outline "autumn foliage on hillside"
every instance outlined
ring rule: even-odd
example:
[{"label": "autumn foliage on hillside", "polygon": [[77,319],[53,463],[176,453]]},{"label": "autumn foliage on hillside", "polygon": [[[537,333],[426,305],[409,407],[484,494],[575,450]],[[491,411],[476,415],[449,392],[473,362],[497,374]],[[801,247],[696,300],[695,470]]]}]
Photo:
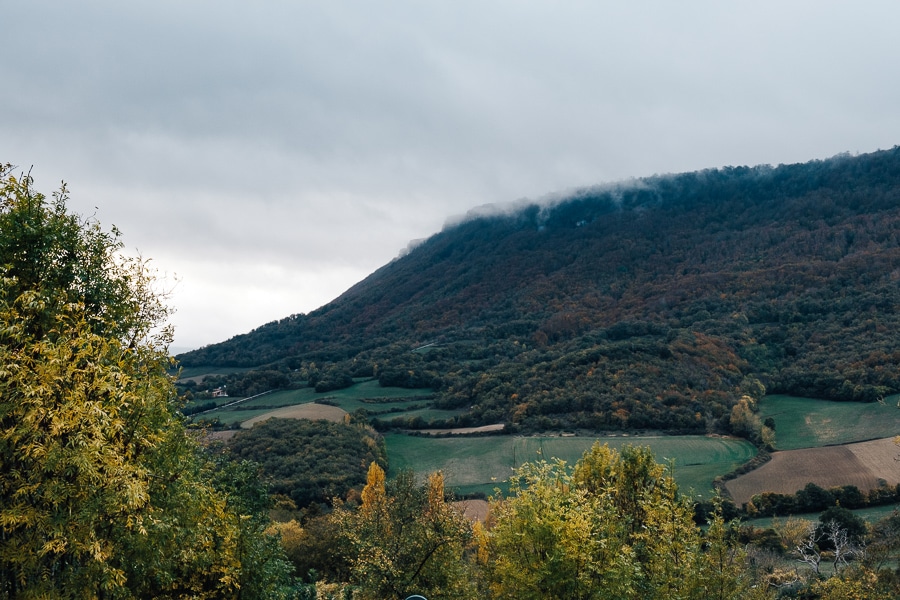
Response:
[{"label": "autumn foliage on hillside", "polygon": [[315,312],[290,317],[180,357],[183,364],[296,369],[313,362],[375,377],[381,369],[401,370],[437,389],[439,406],[467,408],[460,425],[502,421],[527,429],[566,426],[700,430],[718,424],[740,397],[763,384],[768,391],[847,401],[873,401],[900,390],[900,343],[894,333],[900,324],[900,147],[887,151],[774,167],[730,167],[676,175],[656,176],[621,184],[583,190],[550,203],[522,205],[508,211],[474,216],[442,231]]}]

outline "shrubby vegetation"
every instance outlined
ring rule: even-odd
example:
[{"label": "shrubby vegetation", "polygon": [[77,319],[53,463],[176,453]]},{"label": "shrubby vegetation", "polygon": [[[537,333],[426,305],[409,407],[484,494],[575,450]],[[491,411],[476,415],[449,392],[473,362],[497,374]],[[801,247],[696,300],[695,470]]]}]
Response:
[{"label": "shrubby vegetation", "polygon": [[673,479],[654,459],[648,448],[625,447],[620,454],[604,446],[595,445],[572,470],[560,461],[529,464],[516,473],[509,498],[494,503],[495,524],[483,534],[488,589],[497,598],[653,598],[752,597],[749,574],[742,554],[728,547],[723,520],[717,516],[705,537],[693,521],[691,500],[679,495]]},{"label": "shrubby vegetation", "polygon": [[224,389],[229,396],[238,398],[249,397],[273,390],[289,388],[297,384],[284,369],[259,369],[245,372],[241,372],[224,375],[207,375],[199,385],[194,382],[189,386],[193,390],[199,390],[207,394],[195,394],[199,398],[207,397],[213,389]]},{"label": "shrubby vegetation", "polygon": [[303,508],[313,503],[328,504],[335,498],[345,498],[354,487],[358,491],[365,484],[368,464],[386,465],[387,459],[383,441],[379,435],[367,425],[361,424],[274,418],[257,424],[251,429],[239,432],[228,445],[228,454],[236,459],[253,461],[259,465],[272,493],[289,497],[297,507]]},{"label": "shrubby vegetation", "polygon": [[423,594],[430,598],[459,598],[472,597],[475,586],[464,558],[471,533],[470,523],[446,501],[442,474],[431,474],[424,485],[418,485],[411,472],[402,473],[390,482],[385,481],[384,471],[374,463],[368,471],[367,482],[362,492],[360,506],[353,508],[340,507],[333,516],[349,568],[350,581],[358,588],[356,596],[362,600],[378,600],[386,598],[404,598],[414,593]]},{"label": "shrubby vegetation", "polygon": [[770,419],[764,424],[757,414],[759,410],[755,398],[744,394],[732,408],[731,415],[729,422],[731,432],[738,436],[746,438],[766,450],[775,450],[775,443],[774,420]]},{"label": "shrubby vegetation", "polygon": [[825,489],[813,483],[808,483],[805,487],[794,494],[786,494],[767,492],[753,496],[744,508],[745,514],[750,517],[779,516],[817,512],[835,506],[851,509],[892,504],[900,502],[900,485],[894,486],[883,485],[864,492],[853,485]]}]

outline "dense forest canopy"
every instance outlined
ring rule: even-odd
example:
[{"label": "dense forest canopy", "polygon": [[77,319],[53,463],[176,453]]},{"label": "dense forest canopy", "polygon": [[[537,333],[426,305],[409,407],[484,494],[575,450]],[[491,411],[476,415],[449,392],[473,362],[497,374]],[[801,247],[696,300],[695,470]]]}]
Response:
[{"label": "dense forest canopy", "polygon": [[387,458],[380,436],[365,426],[349,423],[335,423],[302,419],[282,419],[272,418],[240,433],[228,444],[230,456],[237,460],[247,460],[259,464],[262,472],[268,481],[270,493],[286,496],[298,506],[306,506],[314,502],[325,503],[344,496],[354,487],[360,488],[365,482],[368,465],[376,463],[386,466]]},{"label": "dense forest canopy", "polygon": [[[885,151],[792,165],[725,168],[654,177],[583,190],[546,204],[530,204],[492,213],[480,211],[428,239],[319,310],[269,323],[251,332],[180,356],[181,364],[299,369],[310,363],[333,366],[354,375],[376,375],[385,368],[412,374],[422,387],[437,387],[439,406],[468,408],[465,424],[505,421],[528,428],[571,426],[702,430],[723,417],[740,397],[761,383],[770,391],[839,400],[872,401],[900,390],[900,348],[897,338],[900,268],[900,147]],[[410,352],[428,344],[428,352]]]}]

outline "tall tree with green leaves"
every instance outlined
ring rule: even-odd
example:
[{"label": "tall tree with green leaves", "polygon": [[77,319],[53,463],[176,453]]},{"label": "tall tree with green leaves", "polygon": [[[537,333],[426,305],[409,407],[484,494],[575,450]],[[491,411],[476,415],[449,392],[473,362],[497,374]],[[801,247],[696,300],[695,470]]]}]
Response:
[{"label": "tall tree with green leaves", "polygon": [[359,587],[359,597],[365,600],[402,599],[414,594],[420,594],[432,600],[472,598],[474,593],[473,579],[465,556],[467,544],[471,536],[471,527],[462,515],[446,501],[442,474],[431,474],[424,485],[418,485],[412,472],[405,471],[386,483],[384,471],[374,461],[370,467],[358,510],[341,506],[336,514],[348,554],[352,582]]},{"label": "tall tree with green leaves", "polygon": [[493,501],[491,508],[492,525],[482,540],[485,549],[480,554],[486,574],[489,596],[500,599],[541,600],[545,598],[569,598],[575,600],[634,597],[634,575],[637,570],[635,553],[621,542],[625,534],[625,523],[617,518],[611,503],[598,501],[600,495],[578,485],[564,461],[525,463],[510,481],[510,497]]},{"label": "tall tree with green leaves", "polygon": [[262,568],[242,559],[242,515],[233,505],[234,492],[211,482],[209,465],[183,427],[171,378],[167,347],[173,332],[164,324],[169,313],[145,261],[120,258],[119,231],[106,232],[95,222],[67,212],[65,186],[50,200],[33,189],[31,177],[14,178],[11,166],[0,168],[0,470],[0,598],[254,597],[252,586],[241,587],[249,569],[271,568],[274,583],[287,581],[275,554],[259,558]]},{"label": "tall tree with green leaves", "polygon": [[743,557],[728,541],[720,515],[713,520],[711,534],[705,537],[694,523],[690,499],[681,496],[668,469],[655,461],[649,448],[626,446],[620,453],[604,445],[595,444],[573,468],[558,460],[522,465],[511,480],[509,497],[495,500],[491,506],[493,524],[483,536],[481,557],[493,598],[526,599],[561,598],[584,599],[733,599],[754,597],[743,575]]}]

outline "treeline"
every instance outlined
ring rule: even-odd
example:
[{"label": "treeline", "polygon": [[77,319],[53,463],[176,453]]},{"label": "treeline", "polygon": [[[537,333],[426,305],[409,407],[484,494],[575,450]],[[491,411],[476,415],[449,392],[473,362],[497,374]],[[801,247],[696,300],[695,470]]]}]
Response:
[{"label": "treeline", "polygon": [[204,376],[201,382],[190,379],[186,381],[178,381],[179,387],[188,400],[201,400],[211,398],[213,390],[223,390],[229,397],[240,398],[252,396],[276,389],[285,389],[301,385],[299,381],[293,377],[287,368],[279,369],[260,369],[243,372],[239,372],[222,375],[213,374]]},{"label": "treeline", "polygon": [[[565,426],[700,431],[713,425],[740,399],[747,381],[760,380],[770,392],[849,401],[874,401],[900,390],[900,344],[893,333],[900,325],[900,291],[896,285],[900,264],[900,148],[887,151],[777,167],[729,168],[643,179],[630,184],[585,190],[550,206],[530,206],[509,214],[477,217],[449,227],[315,312],[285,318],[224,342],[179,357],[183,364],[255,367],[292,371],[314,362],[321,369],[383,378],[383,384],[434,388],[440,406],[472,408],[466,419],[479,424],[500,421],[528,430]],[[346,377],[322,378],[341,386]]]},{"label": "treeline", "polygon": [[797,515],[818,513],[835,507],[839,507],[850,510],[881,506],[888,506],[900,503],[900,485],[884,485],[864,491],[853,485],[838,486],[826,489],[811,482],[793,494],[766,492],[755,495],[745,504],[738,506],[728,496],[723,496],[715,503],[709,500],[698,501],[695,505],[695,522],[699,525],[705,523],[717,509],[728,519],[753,519],[767,517],[786,517]]},{"label": "treeline", "polygon": [[753,496],[743,509],[746,516],[751,517],[782,516],[818,512],[834,506],[838,506],[848,509],[856,509],[874,506],[890,505],[900,502],[900,485],[890,486],[885,484],[864,492],[852,485],[848,485],[826,489],[809,482],[805,487],[794,494],[786,494],[767,492]]}]

